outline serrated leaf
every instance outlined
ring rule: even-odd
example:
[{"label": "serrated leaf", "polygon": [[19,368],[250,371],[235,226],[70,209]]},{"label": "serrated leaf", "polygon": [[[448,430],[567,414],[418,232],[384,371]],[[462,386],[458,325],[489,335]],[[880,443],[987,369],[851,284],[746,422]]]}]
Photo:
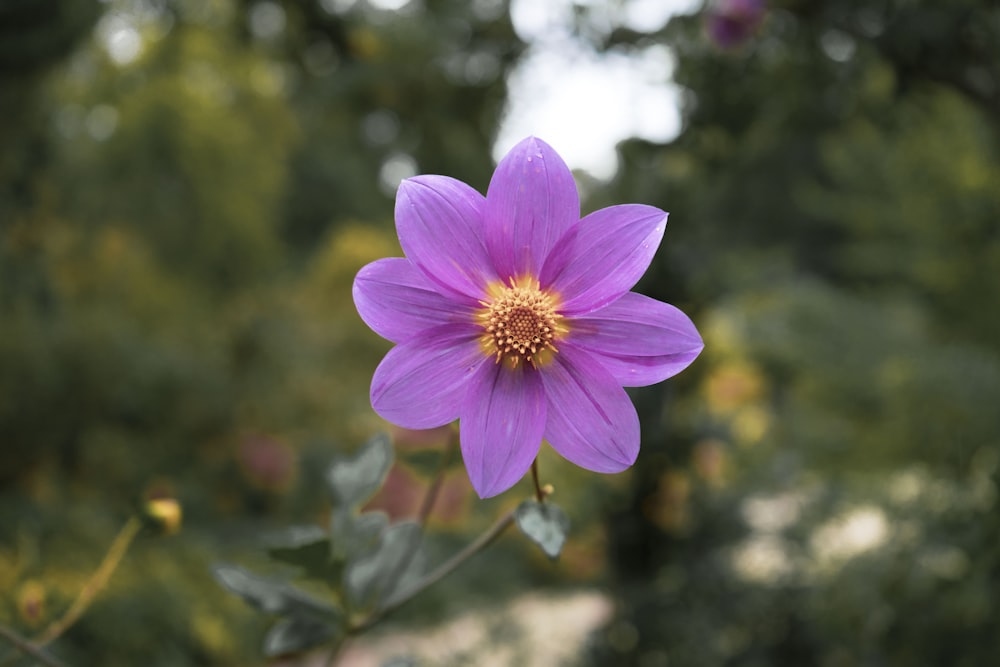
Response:
[{"label": "serrated leaf", "polygon": [[225,565],[215,565],[212,570],[217,581],[231,592],[236,594],[255,607],[266,613],[278,615],[290,615],[329,619],[338,619],[342,615],[338,609],[320,600],[315,599],[302,591],[284,582],[263,577],[237,566]]},{"label": "serrated leaf", "polygon": [[269,540],[268,554],[274,559],[300,568],[304,576],[330,582],[338,576],[338,568],[334,565],[331,553],[331,542],[329,534],[318,526],[295,526],[276,536],[272,536]]},{"label": "serrated leaf", "polygon": [[368,555],[358,558],[349,563],[345,575],[345,587],[349,596],[356,608],[362,609],[369,608],[396,589],[402,580],[411,574],[421,559],[415,557],[421,541],[421,527],[414,522],[402,522],[390,526],[380,537],[377,548]]},{"label": "serrated leaf", "polygon": [[570,526],[569,518],[559,507],[551,503],[540,503],[534,500],[525,500],[517,509],[515,513],[515,519],[519,528],[525,535],[539,546],[552,559],[557,558],[566,540]]},{"label": "serrated leaf", "polygon": [[379,536],[388,526],[388,515],[380,511],[372,511],[358,515],[348,510],[336,509],[331,518],[331,536],[333,558],[342,561],[352,560],[361,556],[375,548]]},{"label": "serrated leaf", "polygon": [[274,657],[300,653],[331,641],[343,633],[341,626],[327,623],[322,623],[312,619],[299,617],[280,619],[266,634],[263,645],[263,651],[267,657]]},{"label": "serrated leaf", "polygon": [[382,484],[393,462],[394,454],[389,437],[385,434],[381,434],[369,440],[353,457],[338,458],[330,467],[327,474],[327,480],[334,497],[335,504],[340,507],[356,507],[361,505],[373,496]]}]

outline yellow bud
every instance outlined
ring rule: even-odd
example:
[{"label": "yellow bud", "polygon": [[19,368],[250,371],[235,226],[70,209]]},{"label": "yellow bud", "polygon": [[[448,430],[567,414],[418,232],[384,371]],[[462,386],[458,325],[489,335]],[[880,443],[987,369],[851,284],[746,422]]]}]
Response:
[{"label": "yellow bud", "polygon": [[179,531],[182,521],[182,510],[181,506],[175,499],[169,498],[158,498],[147,501],[144,509],[146,517],[158,528],[165,534],[173,534]]}]

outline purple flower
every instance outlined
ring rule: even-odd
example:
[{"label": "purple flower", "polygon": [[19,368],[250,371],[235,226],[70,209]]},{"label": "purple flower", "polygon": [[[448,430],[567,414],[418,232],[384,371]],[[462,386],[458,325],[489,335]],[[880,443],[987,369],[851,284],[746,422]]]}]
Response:
[{"label": "purple flower", "polygon": [[664,233],[668,214],[648,205],[623,205],[606,208],[580,218],[579,196],[569,168],[550,146],[533,137],[520,142],[499,162],[485,197],[464,183],[445,176],[425,175],[405,180],[398,189],[395,212],[397,232],[406,257],[381,259],[359,270],[352,292],[360,316],[376,333],[397,344],[376,368],[371,387],[371,405],[385,420],[410,429],[432,428],[459,419],[461,450],[472,485],[482,498],[494,496],[512,487],[529,469],[544,437],[565,459],[590,470],[612,474],[630,467],[637,457],[640,439],[638,415],[622,386],[643,386],[659,382],[685,369],[704,347],[692,321],[675,307],[629,291],[647,269]]},{"label": "purple flower", "polygon": [[726,49],[738,46],[747,40],[758,28],[764,16],[766,7],[764,0],[719,0],[706,16],[706,29],[711,39],[720,47]]}]

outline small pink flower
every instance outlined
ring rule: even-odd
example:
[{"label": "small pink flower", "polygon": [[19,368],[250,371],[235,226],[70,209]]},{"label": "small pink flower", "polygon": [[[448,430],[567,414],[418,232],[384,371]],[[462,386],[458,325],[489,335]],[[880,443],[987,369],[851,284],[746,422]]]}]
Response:
[{"label": "small pink flower", "polygon": [[719,46],[725,49],[733,48],[745,42],[758,28],[764,16],[766,7],[764,0],[720,0],[706,13],[706,27],[709,37]]},{"label": "small pink flower", "polygon": [[445,176],[424,175],[402,181],[396,197],[396,229],[406,257],[381,259],[360,269],[352,291],[359,314],[376,333],[397,344],[376,369],[371,386],[371,405],[381,417],[404,428],[427,429],[459,419],[461,449],[471,483],[481,498],[507,491],[526,473],[545,438],[564,458],[586,469],[606,473],[620,472],[635,463],[640,440],[638,415],[622,386],[643,386],[662,381],[686,368],[702,350],[703,343],[691,320],[675,307],[629,291],[648,267],[664,233],[668,214],[654,207],[634,204],[608,207],[580,218],[579,196],[570,169],[549,145],[530,137],[513,148],[499,163],[485,197],[464,183]]}]

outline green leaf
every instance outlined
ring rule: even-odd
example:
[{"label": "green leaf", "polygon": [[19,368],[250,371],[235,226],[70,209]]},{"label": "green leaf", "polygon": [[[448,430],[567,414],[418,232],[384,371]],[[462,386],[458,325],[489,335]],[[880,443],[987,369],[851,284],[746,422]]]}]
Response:
[{"label": "green leaf", "polygon": [[350,598],[356,607],[361,609],[369,608],[396,590],[401,582],[414,576],[423,563],[423,559],[417,557],[421,539],[421,528],[416,522],[402,522],[390,526],[380,537],[377,548],[368,555],[356,559],[349,563],[345,575],[345,587]]},{"label": "green leaf", "polygon": [[540,503],[534,500],[525,500],[517,509],[515,513],[516,522],[519,528],[525,535],[539,546],[552,559],[557,558],[566,540],[570,526],[569,518],[559,507],[551,503]]},{"label": "green leaf", "polygon": [[342,628],[338,625],[319,622],[313,619],[300,617],[293,617],[280,620],[271,627],[264,639],[263,650],[268,657],[275,657],[298,653],[311,649],[337,638],[343,634]]},{"label": "green leaf", "polygon": [[357,507],[367,501],[381,486],[393,462],[394,457],[392,445],[387,434],[380,434],[367,442],[354,456],[339,458],[332,464],[327,474],[327,480],[334,496],[335,504],[342,507]]},{"label": "green leaf", "polygon": [[305,545],[328,539],[328,534],[322,527],[314,525],[301,525],[299,526],[290,526],[270,536],[268,541],[276,547],[295,548]]},{"label": "green leaf", "polygon": [[388,525],[388,517],[384,512],[378,511],[368,512],[358,515],[351,511],[342,509],[335,509],[331,518],[332,549],[333,557],[341,562],[355,559],[370,551],[376,546],[378,538]]},{"label": "green leaf", "polygon": [[339,570],[334,564],[331,552],[331,542],[329,534],[319,526],[296,526],[275,537],[271,538],[267,553],[274,559],[300,568],[304,576],[331,582],[337,578]]},{"label": "green leaf", "polygon": [[248,571],[241,567],[221,564],[213,567],[213,573],[218,582],[231,592],[241,597],[250,604],[266,613],[278,615],[291,615],[334,620],[342,617],[340,610],[320,600],[315,599],[302,591],[284,582],[266,578]]},{"label": "green leaf", "polygon": [[422,543],[418,543],[410,559],[405,565],[399,577],[389,582],[386,588],[381,592],[380,599],[383,603],[391,599],[398,593],[406,590],[420,581],[427,568],[427,556]]}]

